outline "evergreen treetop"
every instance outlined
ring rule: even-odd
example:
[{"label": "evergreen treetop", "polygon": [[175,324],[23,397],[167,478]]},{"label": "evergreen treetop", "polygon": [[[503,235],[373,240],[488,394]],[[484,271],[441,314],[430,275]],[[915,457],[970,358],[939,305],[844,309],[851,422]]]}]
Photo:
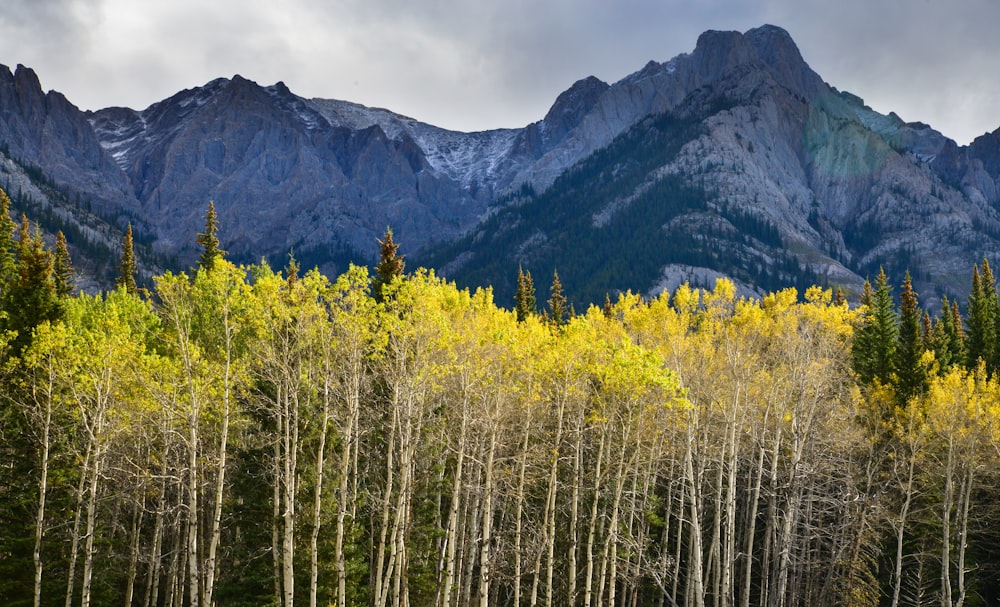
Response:
[{"label": "evergreen treetop", "polygon": [[896,356],[896,379],[897,396],[901,404],[907,403],[910,398],[924,392],[927,375],[921,365],[921,359],[926,346],[922,333],[921,312],[918,301],[918,294],[913,290],[911,276],[906,272],[900,294],[900,310],[898,330],[898,344]]},{"label": "evergreen treetop", "polygon": [[56,294],[62,298],[67,297],[72,293],[74,286],[74,271],[66,239],[62,231],[58,231],[56,238],[56,244],[53,259],[53,277],[55,285]]},{"label": "evergreen treetop", "polygon": [[568,304],[567,299],[563,292],[563,288],[559,279],[558,272],[554,270],[552,284],[550,288],[550,297],[548,301],[549,315],[552,322],[556,327],[560,327],[566,324],[569,314]]},{"label": "evergreen treetop", "polygon": [[205,217],[205,231],[196,235],[196,243],[202,247],[202,252],[199,258],[199,267],[209,271],[213,269],[216,261],[224,256],[226,252],[220,248],[220,242],[218,238],[218,225],[216,212],[214,206],[214,202],[210,201]]},{"label": "evergreen treetop", "polygon": [[526,272],[519,266],[518,270],[517,289],[515,295],[515,309],[518,322],[524,322],[528,317],[537,313],[537,307],[535,290],[530,272]]},{"label": "evergreen treetop", "polygon": [[11,281],[15,270],[14,263],[14,237],[17,227],[10,215],[11,200],[4,191],[0,188],[0,298]]},{"label": "evergreen treetop", "polygon": [[399,245],[394,242],[391,228],[387,227],[383,239],[377,241],[380,248],[380,258],[375,270],[375,275],[373,279],[373,297],[380,302],[384,300],[384,288],[398,278],[402,277],[405,269],[404,256],[398,254]]},{"label": "evergreen treetop", "polygon": [[892,383],[896,369],[896,352],[899,329],[899,319],[896,311],[888,278],[881,268],[874,287],[866,280],[861,299],[864,311],[852,348],[852,361],[854,369],[863,384],[869,384],[877,379],[883,386]]},{"label": "evergreen treetop", "polygon": [[41,233],[37,226],[33,231],[26,216],[22,215],[22,219],[15,248],[14,275],[3,297],[3,308],[7,311],[6,329],[17,331],[17,336],[12,345],[15,356],[30,344],[33,329],[43,322],[55,320],[61,317],[62,313],[54,275],[54,263],[52,253],[46,249]]},{"label": "evergreen treetop", "polygon": [[115,281],[115,287],[124,287],[128,293],[136,293],[137,287],[135,278],[137,271],[134,249],[132,225],[129,222],[122,243],[122,250],[120,262],[118,266],[118,275]]},{"label": "evergreen treetop", "polygon": [[966,364],[973,369],[980,359],[986,363],[988,370],[993,371],[995,367],[995,359],[998,315],[1000,317],[1000,304],[998,300],[995,281],[988,261],[984,258],[981,270],[979,266],[974,267],[971,290],[968,301],[966,319],[968,327],[966,345]]}]

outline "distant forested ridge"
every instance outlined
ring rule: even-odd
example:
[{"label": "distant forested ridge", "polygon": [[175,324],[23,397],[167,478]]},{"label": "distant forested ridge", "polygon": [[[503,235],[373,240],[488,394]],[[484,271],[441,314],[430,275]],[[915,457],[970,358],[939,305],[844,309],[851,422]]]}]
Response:
[{"label": "distant forested ridge", "polygon": [[865,289],[860,307],[820,288],[781,290],[758,299],[741,298],[727,279],[710,291],[682,287],[649,300],[630,293],[574,314],[557,277],[548,291],[536,293],[530,273],[518,276],[517,310],[496,306],[490,289],[462,290],[422,268],[408,272],[389,231],[375,272],[357,266],[334,278],[298,267],[236,266],[220,248],[213,206],[206,215],[198,265],[188,272],[160,274],[148,292],[136,284],[130,229],[122,250],[117,289],[95,295],[75,293],[66,249],[48,246],[28,221],[14,222],[0,196],[0,602],[6,605],[189,607],[215,605],[523,606],[792,606],[997,604],[1000,533],[996,528],[1000,405],[997,289],[988,261],[974,268],[966,310],[948,302],[934,318],[923,312],[907,276],[896,293],[884,272]]}]

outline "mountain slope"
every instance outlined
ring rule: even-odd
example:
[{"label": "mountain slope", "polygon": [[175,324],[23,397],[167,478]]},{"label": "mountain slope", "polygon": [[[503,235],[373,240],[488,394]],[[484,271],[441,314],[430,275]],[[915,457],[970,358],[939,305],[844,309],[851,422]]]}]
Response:
[{"label": "mountain slope", "polygon": [[[706,32],[693,53],[671,61],[672,76],[701,83],[656,119],[648,119],[568,173],[572,179],[557,179],[548,191],[508,208],[454,247],[428,259],[465,284],[495,283],[501,301],[510,298],[518,264],[543,277],[557,269],[569,292],[576,288],[588,302],[619,290],[657,291],[689,278],[698,283],[724,273],[761,289],[813,278],[854,291],[883,264],[896,277],[910,267],[926,301],[933,303],[942,294],[965,296],[972,264],[998,252],[997,176],[995,134],[962,149],[929,127],[874,113],[857,97],[830,88],[804,63],[784,29],[768,26],[747,32]],[[591,225],[557,225],[532,219],[535,207],[548,207],[560,200],[578,201],[578,218],[591,215]],[[700,192],[701,202],[676,213],[678,193],[656,206],[649,200],[664,188],[676,189],[679,185]],[[608,243],[625,240],[631,249],[659,261],[659,272],[629,273],[636,266]],[[647,208],[640,216],[655,224],[656,230],[636,223],[630,232],[612,218],[635,206]],[[667,120],[692,126],[652,139],[644,138]],[[498,259],[498,250],[510,252],[511,259]],[[677,153],[663,154],[664,146]]]},{"label": "mountain slope", "polygon": [[557,268],[581,303],[621,290],[652,292],[688,279],[702,284],[723,273],[744,282],[748,292],[814,279],[854,290],[882,264],[895,276],[910,267],[925,302],[944,294],[965,296],[971,264],[1000,252],[1000,129],[962,148],[928,126],[878,114],[853,95],[837,91],[811,70],[784,29],[765,25],[747,32],[705,32],[692,52],[648,65],[612,84],[585,77],[559,96],[544,118],[523,128],[467,133],[444,130],[386,110],[340,101],[297,97],[281,83],[264,87],[238,76],[181,92],[144,110],[115,107],[85,114],[56,92],[43,93],[33,71],[0,69],[0,143],[21,163],[41,167],[70,197],[93,201],[93,211],[119,231],[129,220],[147,234],[155,251],[191,264],[196,255],[194,240],[209,200],[214,200],[222,228],[222,245],[238,261],[258,261],[263,255],[279,266],[291,250],[302,263],[334,273],[350,262],[371,263],[377,254],[375,239],[390,225],[413,262],[431,262],[464,284],[495,283],[503,299],[520,262],[540,278]]}]

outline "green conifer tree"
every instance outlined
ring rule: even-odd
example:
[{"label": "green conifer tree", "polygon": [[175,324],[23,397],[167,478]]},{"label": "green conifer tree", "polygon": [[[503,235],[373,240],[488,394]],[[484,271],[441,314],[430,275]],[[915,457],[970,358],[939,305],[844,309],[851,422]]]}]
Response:
[{"label": "green conifer tree", "polygon": [[975,368],[981,358],[991,373],[995,368],[996,334],[998,310],[1000,306],[998,302],[995,282],[988,261],[984,259],[981,273],[979,266],[975,266],[972,279],[972,285],[967,306],[967,318],[966,363],[969,368]]},{"label": "green conifer tree", "polygon": [[115,286],[119,288],[125,288],[126,292],[133,294],[137,292],[137,284],[135,278],[137,270],[134,248],[132,226],[129,222],[122,243],[122,250],[120,262],[118,266],[118,275],[115,281]]},{"label": "green conifer tree", "polygon": [[52,321],[58,319],[62,313],[55,282],[53,256],[45,247],[40,230],[32,230],[27,218],[23,214],[15,249],[15,262],[17,270],[4,296],[4,307],[8,315],[6,328],[17,331],[17,336],[12,345],[13,354],[18,354],[30,343],[33,329],[45,320]]},{"label": "green conifer tree", "polygon": [[924,311],[921,318],[921,339],[923,350],[936,351],[937,349],[937,345],[936,333],[934,329],[934,324],[929,312]]},{"label": "green conifer tree", "polygon": [[286,281],[290,292],[299,278],[300,267],[295,257],[293,252],[289,252],[289,260],[285,271],[286,277]]},{"label": "green conifer tree", "polygon": [[535,290],[530,272],[525,272],[519,265],[517,283],[517,289],[515,295],[515,309],[518,322],[524,322],[528,317],[537,313],[537,307]]},{"label": "green conifer tree", "polygon": [[74,276],[74,270],[66,239],[62,231],[58,231],[56,237],[56,244],[53,259],[53,276],[57,297],[64,298],[72,294],[75,285]]},{"label": "green conifer tree", "polygon": [[874,288],[867,280],[861,298],[861,302],[865,309],[852,346],[852,363],[859,380],[865,385],[877,380],[884,385],[892,383],[896,367],[896,351],[899,328],[899,320],[896,312],[888,279],[883,269],[881,268]]},{"label": "green conifer tree", "polygon": [[405,268],[404,256],[398,254],[399,245],[394,242],[391,228],[387,226],[384,238],[377,241],[380,248],[380,259],[376,266],[372,284],[374,299],[379,302],[384,301],[384,288],[395,280],[403,276]]},{"label": "green conifer tree", "polygon": [[911,276],[906,272],[900,294],[900,311],[898,329],[898,343],[896,351],[896,393],[900,403],[904,405],[913,397],[925,391],[926,385],[926,373],[920,362],[924,351],[924,340],[921,328],[921,312],[918,301],[918,294],[913,290]]},{"label": "green conifer tree", "polygon": [[957,299],[953,300],[951,304],[950,314],[951,320],[948,326],[952,329],[948,332],[949,340],[949,348],[952,353],[952,360],[953,364],[960,364],[966,360],[966,342],[967,338],[963,325],[963,320]]},{"label": "green conifer tree", "polygon": [[196,235],[196,243],[202,246],[202,252],[199,258],[199,267],[209,271],[213,269],[216,261],[224,257],[226,252],[220,248],[220,242],[218,238],[218,225],[216,212],[214,206],[214,202],[210,201],[208,209],[205,218],[205,231]]},{"label": "green conifer tree", "polygon": [[847,303],[843,290],[839,285],[834,291],[833,300],[833,304],[837,306],[841,306]]},{"label": "green conifer tree", "polygon": [[[958,329],[955,324],[952,305],[947,296],[943,296],[941,310],[939,314],[934,320],[931,334],[926,341],[929,348],[933,350],[939,368],[939,372],[943,373],[949,370],[953,365],[962,363],[964,359],[961,350],[961,337]],[[957,322],[961,323],[960,316]]]},{"label": "green conifer tree", "polygon": [[548,301],[549,315],[552,323],[558,327],[565,325],[568,320],[569,312],[567,299],[564,294],[563,289],[556,270],[554,271],[553,280],[550,289],[550,297]]},{"label": "green conifer tree", "polygon": [[0,188],[0,298],[2,298],[6,289],[13,279],[15,272],[15,247],[14,236],[18,226],[10,216],[11,201],[5,192]]}]

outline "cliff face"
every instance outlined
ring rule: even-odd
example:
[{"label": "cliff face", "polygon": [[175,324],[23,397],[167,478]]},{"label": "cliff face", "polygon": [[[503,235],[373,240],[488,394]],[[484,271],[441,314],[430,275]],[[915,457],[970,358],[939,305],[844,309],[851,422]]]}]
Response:
[{"label": "cliff face", "polygon": [[[341,101],[297,97],[281,83],[265,87],[237,76],[181,92],[146,109],[111,108],[84,114],[56,92],[43,93],[35,74],[26,68],[0,69],[0,138],[11,157],[42,168],[61,188],[93,201],[94,210],[118,226],[132,220],[146,233],[156,251],[189,263],[195,258],[193,235],[201,229],[207,201],[214,200],[223,230],[223,245],[236,259],[283,264],[288,252],[329,272],[341,271],[348,261],[371,262],[376,254],[375,240],[389,225],[412,256],[437,260],[453,274],[503,283],[503,277],[482,270],[480,247],[499,247],[498,232],[511,237],[503,254],[514,263],[549,263],[546,251],[571,246],[566,225],[581,218],[568,216],[562,225],[543,226],[524,209],[571,195],[590,201],[567,210],[585,215],[590,230],[614,229],[616,218],[640,211],[661,224],[633,246],[659,252],[657,276],[629,280],[608,271],[603,289],[657,290],[681,278],[738,273],[751,290],[758,276],[789,277],[796,271],[854,289],[881,264],[898,273],[910,266],[926,300],[940,293],[965,294],[972,264],[1000,251],[1000,129],[961,148],[929,126],[875,113],[854,95],[835,90],[810,69],[787,32],[771,25],[744,32],[705,32],[693,51],[662,63],[654,62],[613,84],[585,77],[559,96],[544,118],[523,128],[467,133],[448,131],[387,111]],[[675,213],[644,201],[666,183],[698,191],[701,201]],[[694,236],[712,255],[664,253],[678,234]],[[617,239],[640,238],[626,229]],[[749,225],[766,236],[746,234]]]},{"label": "cliff face", "polygon": [[[834,90],[807,66],[784,29],[767,26],[746,32],[705,32],[694,51],[663,64],[652,64],[604,90],[557,147],[527,172],[542,186],[553,184],[537,203],[558,206],[561,200],[577,200],[580,213],[591,213],[595,221],[567,236],[561,226],[540,224],[529,207],[513,207],[448,252],[433,259],[463,281],[499,283],[499,296],[508,296],[503,286],[519,265],[547,270],[558,265],[565,286],[590,292],[591,297],[624,289],[651,291],[673,287],[684,279],[703,285],[721,272],[741,279],[748,291],[795,281],[797,275],[855,290],[882,265],[899,279],[910,268],[925,301],[933,305],[941,294],[966,296],[973,263],[998,254],[998,210],[997,134],[982,137],[962,148],[928,126],[878,114],[853,95]],[[564,266],[573,263],[559,251],[580,245],[579,257],[594,255],[610,241],[601,231],[636,235],[641,231],[619,219],[631,207],[642,207],[649,220],[661,220],[660,230],[635,237],[631,245],[657,260],[658,275],[647,273],[631,282],[614,280],[627,272],[615,260],[588,269],[587,275],[609,274],[601,285],[589,285],[587,277],[564,278]],[[697,190],[701,202],[658,215],[654,212],[670,202],[650,202],[669,179]],[[545,158],[585,148],[584,141],[605,148],[574,169],[546,171]],[[664,141],[642,135],[655,131],[653,116],[663,114],[690,125],[663,131],[673,151],[663,155]],[[489,261],[489,251],[501,247],[514,253],[511,262]],[[606,187],[610,178],[622,187]]]}]

